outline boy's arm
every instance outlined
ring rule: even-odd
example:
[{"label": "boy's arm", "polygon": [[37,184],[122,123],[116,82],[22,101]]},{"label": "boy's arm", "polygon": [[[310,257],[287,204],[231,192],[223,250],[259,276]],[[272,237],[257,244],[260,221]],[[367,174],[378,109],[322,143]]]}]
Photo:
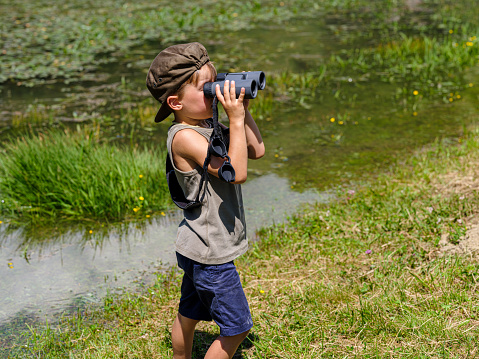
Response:
[{"label": "boy's arm", "polygon": [[248,104],[249,100],[245,100],[245,130],[247,142],[248,154],[248,159],[258,159],[264,156],[265,152],[265,148],[260,131],[256,123],[248,110]]},{"label": "boy's arm", "polygon": [[[173,157],[176,167],[185,172],[191,171],[199,166],[202,167],[207,155],[209,144],[205,137],[194,131],[189,129],[185,129],[178,132],[173,138],[172,147]],[[219,177],[218,172],[219,169],[225,160],[211,155],[211,159],[208,168],[208,172],[214,176]]]},{"label": "boy's arm", "polygon": [[221,93],[219,84],[216,87],[216,94],[218,99],[221,103],[229,119],[230,137],[228,155],[235,170],[235,183],[244,183],[247,178],[248,150],[247,133],[245,123],[245,108],[243,102],[245,93],[245,89],[243,87],[238,98],[236,99],[235,82],[226,80],[224,84],[224,95]]},{"label": "boy's arm", "polygon": [[[225,96],[222,95],[218,85],[216,90],[218,99],[222,104],[229,119],[230,139],[228,154],[235,171],[235,181],[232,183],[244,183],[247,178],[248,147],[247,140],[247,132],[255,133],[253,129],[256,125],[250,124],[246,130],[245,121],[245,110],[243,105],[244,89],[238,99],[236,99],[234,81],[230,85],[229,81],[225,81],[224,92]],[[173,157],[176,166],[181,170],[187,171],[197,167],[198,165],[202,167],[208,151],[209,143],[203,136],[192,130],[186,129],[178,132],[174,137],[172,143]],[[211,155],[211,160],[208,167],[208,173],[218,177],[218,171],[225,160]]]}]

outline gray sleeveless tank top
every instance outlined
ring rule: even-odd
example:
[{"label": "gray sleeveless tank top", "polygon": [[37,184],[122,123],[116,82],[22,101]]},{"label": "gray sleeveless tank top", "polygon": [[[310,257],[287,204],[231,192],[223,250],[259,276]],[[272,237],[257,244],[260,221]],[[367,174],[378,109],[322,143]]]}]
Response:
[{"label": "gray sleeveless tank top", "polygon": [[[179,253],[202,264],[222,264],[233,260],[248,250],[248,241],[246,235],[246,227],[241,188],[239,184],[227,183],[210,174],[207,184],[205,197],[201,206],[184,210],[184,218],[179,225],[175,249]],[[179,183],[185,195],[188,200],[195,200],[198,193],[202,170],[202,166],[198,166],[194,170],[186,172],[180,171],[174,164],[171,147],[173,139],[177,132],[186,129],[191,129],[205,137],[208,143],[213,129],[198,127],[182,124],[174,124],[169,128],[167,140],[167,149]]]}]

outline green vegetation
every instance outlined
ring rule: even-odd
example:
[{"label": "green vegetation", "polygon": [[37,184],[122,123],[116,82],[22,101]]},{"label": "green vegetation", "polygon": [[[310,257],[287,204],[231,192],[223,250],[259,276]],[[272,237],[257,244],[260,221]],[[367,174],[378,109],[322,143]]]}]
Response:
[{"label": "green vegetation", "polygon": [[2,212],[24,222],[48,219],[69,219],[118,220],[127,217],[142,216],[168,208],[170,199],[164,172],[165,152],[158,150],[116,146],[109,144],[101,144],[98,132],[79,131],[75,132],[54,132],[21,138],[6,145],[0,158],[0,192],[2,196]]},{"label": "green vegetation", "polygon": [[[329,204],[320,204],[296,217],[286,224],[263,230],[260,234],[261,239],[237,262],[256,325],[241,349],[244,358],[388,357],[427,358],[476,356],[479,331],[479,313],[477,285],[479,266],[473,255],[460,255],[479,246],[477,219],[479,202],[477,177],[473,177],[479,163],[479,132],[473,132],[457,146],[438,143],[414,156],[390,173],[352,188],[338,189],[339,201]],[[102,308],[93,308],[76,316],[63,318],[58,327],[30,328],[24,343],[11,349],[12,357],[33,355],[47,357],[132,358],[137,357],[160,358],[171,357],[170,330],[179,294],[179,273],[172,271],[158,276],[157,282],[139,293],[127,293],[106,298]],[[219,332],[212,323],[204,323],[199,326],[195,346],[195,358],[202,357],[208,345]]]},{"label": "green vegetation", "polygon": [[146,1],[131,2],[110,0],[99,2],[95,1],[62,3],[53,0],[31,1],[24,0],[13,3],[0,1],[1,39],[0,83],[9,80],[15,81],[20,84],[31,86],[52,78],[79,78],[96,69],[102,64],[111,62],[126,54],[129,49],[149,41],[156,41],[162,44],[187,40],[189,35],[199,30],[224,31],[240,30],[252,26],[256,22],[287,20],[294,15],[297,9],[280,6],[271,7],[255,1],[236,3],[209,1],[203,1],[202,6],[186,1],[179,1],[174,4],[164,1],[153,3]]},{"label": "green vegetation", "polygon": [[[217,55],[217,69],[243,70],[237,67],[252,46],[230,40],[237,30],[314,18],[330,31],[329,36],[342,47],[297,72],[278,69],[268,74],[268,87],[250,106],[271,146],[263,165],[267,172],[276,165],[282,175],[288,175],[296,189],[313,184],[350,183],[343,167],[356,161],[371,179],[369,168],[392,163],[375,159],[380,146],[399,148],[394,136],[416,139],[414,131],[430,132],[436,127],[455,137],[459,123],[477,120],[477,84],[464,76],[477,71],[479,48],[475,0],[378,1],[355,0],[271,2],[266,0],[230,3],[217,1],[160,3],[111,1],[60,4],[55,0],[0,2],[0,81],[30,86],[56,80],[93,80],[103,64],[122,59],[145,70],[151,61],[142,56],[128,61],[129,51],[152,41],[164,47],[172,42],[208,39]],[[479,136],[464,129],[465,137],[437,143],[386,173],[360,184],[339,186],[337,203],[321,204],[291,219],[289,223],[261,230],[260,240],[237,262],[255,321],[255,328],[241,348],[244,358],[352,357],[474,357],[478,355],[479,315],[477,283],[479,272],[476,256],[469,254],[467,243],[477,241]],[[0,184],[2,221],[31,222],[69,220],[113,221],[144,218],[171,206],[164,178],[164,151],[135,145],[137,138],[164,142],[164,125],[153,127],[152,120],[159,106],[150,97],[124,83],[105,85],[105,97],[74,96],[52,109],[38,104],[15,115],[7,125],[22,134],[48,126],[58,126],[66,111],[79,106],[79,129],[25,136],[3,142],[0,157]],[[107,296],[101,308],[93,307],[51,325],[30,327],[21,344],[0,343],[0,354],[8,353],[13,357],[163,358],[171,356],[170,329],[179,296],[180,273],[174,270],[159,275],[156,283],[140,292]],[[214,324],[202,323],[195,342],[195,356],[200,358],[218,332]],[[249,66],[263,66],[271,47],[253,46],[256,52]],[[347,165],[327,167],[333,158]],[[291,108],[299,112],[296,118],[286,117]],[[399,121],[404,128],[391,126]]]},{"label": "green vegetation", "polygon": [[[281,175],[288,175],[292,182],[326,183],[325,162],[317,163],[321,157],[332,158],[323,149],[344,145],[345,141],[364,144],[364,139],[384,124],[368,121],[378,113],[370,113],[371,102],[389,103],[395,114],[403,112],[410,117],[429,112],[430,108],[460,100],[464,90],[475,85],[464,77],[464,71],[477,65],[479,53],[478,26],[467,14],[474,3],[469,0],[454,2],[443,0],[424,1],[416,9],[410,2],[394,1],[338,0],[319,5],[313,1],[273,2],[264,0],[230,4],[225,2],[205,1],[200,5],[182,1],[174,4],[116,1],[60,4],[52,0],[33,2],[24,0],[14,5],[0,1],[2,24],[0,82],[13,81],[30,85],[46,80],[74,78],[88,80],[87,72],[98,71],[102,63],[128,58],[129,50],[151,41],[165,45],[179,41],[205,40],[217,45],[215,60],[219,69],[235,69],[251,48],[240,42],[232,45],[224,43],[224,31],[233,34],[265,24],[301,21],[308,18],[317,18],[342,48],[301,71],[293,72],[279,69],[268,74],[268,85],[265,91],[251,103],[252,112],[266,135],[276,132],[277,118],[292,110],[313,109],[316,117],[309,121],[312,128],[294,138],[296,143],[319,145],[314,154],[290,153],[291,157],[310,158],[306,167],[303,161],[289,162],[287,168],[276,162],[289,156],[280,155],[263,160],[268,171],[277,164]],[[127,142],[127,137],[160,143],[165,131],[151,121],[159,105],[137,88],[130,88],[123,80],[120,86],[105,85],[108,91],[100,98],[85,93],[67,98],[62,105],[53,107],[31,106],[21,112],[15,112],[4,131],[22,135],[31,126],[36,128],[61,124],[64,119],[82,122],[81,126],[88,132],[100,125],[106,142]],[[76,212],[106,218],[121,218],[125,212],[116,211],[116,215],[83,209]],[[151,60],[135,54],[127,63],[146,69]],[[55,216],[69,216],[70,210],[58,212],[64,207],[55,205],[39,212]],[[255,48],[257,52],[250,66],[262,66],[268,55]],[[276,135],[277,143],[268,137],[275,148],[271,153],[281,152],[288,140]],[[387,138],[395,129],[385,128],[380,136]],[[125,201],[109,205],[126,210]],[[352,161],[349,151],[343,151],[345,157],[341,162]],[[30,205],[23,204],[15,209],[18,214]],[[393,115],[382,110],[387,118],[380,121],[390,121]],[[78,199],[75,206],[89,203]],[[364,156],[357,149],[353,155]],[[407,121],[396,117],[392,121]]]}]

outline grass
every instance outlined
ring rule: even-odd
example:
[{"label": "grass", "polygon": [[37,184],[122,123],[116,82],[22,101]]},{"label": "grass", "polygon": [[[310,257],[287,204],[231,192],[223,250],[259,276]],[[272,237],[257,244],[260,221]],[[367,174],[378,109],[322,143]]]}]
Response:
[{"label": "grass", "polygon": [[[473,131],[460,144],[452,146],[438,142],[393,168],[389,173],[354,187],[338,189],[339,201],[329,204],[319,204],[293,218],[287,223],[262,230],[259,241],[237,263],[256,326],[235,357],[251,358],[384,357],[407,358],[462,358],[478,356],[479,319],[478,292],[479,268],[476,255],[460,246],[468,238],[479,242],[476,231],[479,203],[477,173],[479,158],[479,131]],[[180,275],[176,270],[158,274],[158,281],[140,292],[107,297],[101,308],[95,308],[61,320],[58,326],[31,327],[22,345],[10,347],[10,357],[27,357],[124,358],[144,357],[153,358],[171,357],[170,329],[179,296]],[[200,359],[219,330],[211,323],[202,323],[198,328],[194,346],[195,357]]]},{"label": "grass", "polygon": [[[397,90],[392,92],[396,106],[415,116],[433,102],[453,102],[461,98],[459,92],[471,85],[462,76],[468,67],[476,66],[479,54],[479,44],[477,38],[477,26],[466,21],[461,23],[454,19],[464,12],[467,1],[442,9],[443,1],[427,2],[428,6],[439,5],[426,27],[407,19],[407,11],[393,1],[383,3],[343,0],[326,4],[322,7],[312,6],[313,11],[325,11],[329,17],[335,15],[351,20],[355,13],[361,21],[369,21],[370,35],[367,31],[361,36],[371,39],[379,33],[388,35],[369,46],[348,49],[334,54],[316,69],[302,73],[281,72],[268,74],[268,87],[250,106],[257,121],[271,121],[275,116],[274,105],[287,102],[283,108],[311,108],[314,103],[322,102],[326,110],[331,112],[320,116],[337,119],[335,133],[331,123],[318,140],[322,143],[338,145],[343,137],[339,125],[359,123],[358,118],[369,116],[364,109],[353,110],[363,89],[354,89],[355,84],[375,84],[379,81],[395,84]],[[63,63],[61,56],[72,57],[68,49],[72,47],[86,56],[112,51],[151,39],[145,32],[148,24],[143,11],[152,5],[141,3],[134,5],[105,2],[101,4],[94,17],[86,19],[86,6],[65,5],[61,26],[59,22],[62,18],[49,19],[40,16],[45,11],[51,11],[55,2],[50,1],[34,4],[25,1],[20,8],[22,18],[15,16],[3,24],[7,29],[11,24],[13,31],[5,31],[7,52],[2,59],[4,65],[9,67],[10,45],[45,27],[55,40],[47,39],[35,50],[50,48],[49,53],[59,64]],[[38,177],[34,186],[22,185],[19,192],[7,179],[2,182],[8,189],[1,190],[12,199],[6,207],[10,214],[54,217],[62,216],[118,219],[128,216],[135,207],[132,194],[101,200],[99,194],[60,199],[58,193],[65,190],[51,188],[52,178],[44,175]],[[77,116],[73,115],[74,120],[85,122],[83,126],[87,132],[101,125],[108,141],[119,142],[118,138],[141,137],[148,141],[157,135],[151,121],[159,105],[149,98],[138,102],[123,83],[118,88],[120,100],[110,110],[112,115],[104,114],[100,115],[94,111],[104,111],[106,101],[98,101],[97,107]],[[173,37],[176,28],[192,29],[206,21],[221,22],[220,18],[233,21],[229,26],[237,26],[236,30],[246,27],[254,14],[261,14],[261,19],[271,21],[276,13],[279,19],[307,16],[303,11],[307,4],[294,3],[289,7],[262,2],[249,2],[237,8],[222,4],[176,13],[174,20],[162,34]],[[61,126],[61,109],[33,106],[12,117],[10,127],[17,134],[29,127]],[[165,209],[166,187],[162,186],[157,192],[161,199],[158,206],[144,205],[152,211]],[[14,173],[21,167],[12,162],[4,170],[5,178],[22,176]],[[161,6],[155,13],[155,23],[162,23],[157,17],[167,16],[173,9]],[[394,25],[387,19],[396,11],[400,11],[402,19]],[[344,114],[329,109],[337,104],[347,106],[348,112]],[[35,192],[37,187],[48,191],[48,198],[25,193]],[[63,26],[78,26],[83,36],[77,36],[75,31],[62,31]],[[21,61],[23,66],[33,66],[31,62],[21,60],[17,52],[12,52],[14,61]],[[337,36],[355,40],[361,31]],[[26,70],[22,75],[27,79],[42,77]],[[117,17],[110,17],[111,12],[103,11],[108,7],[118,9]],[[35,152],[24,149],[22,156],[36,156]],[[115,183],[113,192],[123,191],[121,183]],[[208,15],[213,8],[219,18],[212,19]],[[69,171],[83,165],[70,163]],[[101,156],[110,156],[104,145]],[[62,40],[58,36],[72,36],[75,38]],[[53,71],[57,68],[54,63],[47,71]],[[118,37],[113,36],[107,31],[115,31]],[[120,31],[118,21],[126,28]],[[64,75],[51,73],[45,77]],[[61,156],[52,162],[63,161]],[[58,137],[57,141],[70,141]],[[37,140],[35,147],[43,142]],[[92,61],[90,57],[81,61]],[[136,157],[143,151],[136,151]],[[111,175],[103,173],[106,179]]]},{"label": "grass", "polygon": [[169,205],[169,193],[166,187],[164,170],[165,152],[159,149],[137,148],[133,146],[116,146],[100,142],[100,132],[79,130],[71,132],[50,131],[43,134],[19,138],[5,146],[0,161],[0,192],[2,196],[2,213],[21,222],[51,219],[86,219],[114,221],[130,217],[143,216],[166,209]]}]

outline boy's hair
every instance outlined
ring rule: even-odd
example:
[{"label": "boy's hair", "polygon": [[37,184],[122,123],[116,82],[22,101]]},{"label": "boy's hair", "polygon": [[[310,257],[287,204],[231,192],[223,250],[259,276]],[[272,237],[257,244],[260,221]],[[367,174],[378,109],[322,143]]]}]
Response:
[{"label": "boy's hair", "polygon": [[[194,86],[198,86],[199,76],[199,70],[196,70],[178,89],[176,93],[176,94],[180,100],[182,99],[186,85],[191,84]],[[216,81],[217,71],[214,65],[211,61],[209,61],[203,66],[208,66],[212,75],[213,81]]]}]

